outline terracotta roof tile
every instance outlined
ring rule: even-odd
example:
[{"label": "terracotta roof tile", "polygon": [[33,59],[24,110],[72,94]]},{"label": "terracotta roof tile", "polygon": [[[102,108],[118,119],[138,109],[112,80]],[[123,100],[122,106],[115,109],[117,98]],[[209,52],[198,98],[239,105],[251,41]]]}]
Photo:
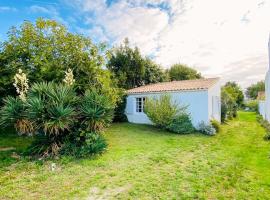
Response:
[{"label": "terracotta roof tile", "polygon": [[208,78],[204,79],[189,80],[179,81],[175,81],[158,83],[146,85],[131,89],[127,91],[128,94],[141,93],[154,92],[173,91],[193,90],[206,90],[213,86],[214,84],[218,82],[219,78]]}]

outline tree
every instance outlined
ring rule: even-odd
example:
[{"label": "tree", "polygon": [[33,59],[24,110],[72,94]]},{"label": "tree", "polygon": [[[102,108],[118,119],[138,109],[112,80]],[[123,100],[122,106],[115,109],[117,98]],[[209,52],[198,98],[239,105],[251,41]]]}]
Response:
[{"label": "tree", "polygon": [[227,91],[234,100],[238,107],[239,109],[242,105],[243,107],[244,100],[244,96],[243,92],[240,87],[236,82],[228,82],[224,85],[223,89]]},{"label": "tree", "polygon": [[128,39],[124,39],[124,44],[122,44],[118,47],[114,48],[111,53],[111,58],[108,62],[107,67],[114,75],[118,80],[118,86],[125,89],[128,89],[140,86],[146,84],[160,82],[165,80],[165,76],[160,66],[156,64],[148,58],[144,58],[139,51],[138,47],[130,48]]},{"label": "tree", "polygon": [[261,91],[265,91],[265,85],[264,81],[260,81],[258,82],[254,84],[253,84],[247,88],[246,92],[245,92],[247,96],[248,97],[252,99],[256,99],[258,95],[258,92]]},{"label": "tree", "polygon": [[171,80],[185,80],[198,79],[202,78],[201,74],[194,69],[187,66],[188,65],[178,64],[174,64],[168,71],[169,76]]},{"label": "tree", "polygon": [[62,72],[67,70],[68,68],[72,69],[75,77],[80,77],[75,81],[76,90],[81,92],[90,87],[94,87],[107,90],[111,90],[114,84],[111,78],[110,71],[104,69],[108,53],[104,44],[94,44],[90,38],[80,35],[71,33],[62,25],[53,20],[45,20],[41,18],[34,23],[26,21],[21,25],[19,29],[12,27],[8,33],[8,39],[1,44],[0,53],[0,96],[14,95],[16,92],[12,84],[14,75],[19,68],[26,72],[30,82],[50,81],[61,82],[64,76]]},{"label": "tree", "polygon": [[233,82],[228,82],[222,87],[221,92],[221,119],[223,123],[227,117],[228,118],[230,119],[237,116],[237,109],[243,106],[244,96],[242,91],[240,87],[237,83]]}]

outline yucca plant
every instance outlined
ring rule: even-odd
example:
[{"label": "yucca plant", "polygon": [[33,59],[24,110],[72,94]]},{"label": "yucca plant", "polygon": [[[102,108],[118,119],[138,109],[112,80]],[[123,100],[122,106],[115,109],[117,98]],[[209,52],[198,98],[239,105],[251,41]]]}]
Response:
[{"label": "yucca plant", "polygon": [[101,131],[101,130],[109,124],[112,120],[113,119],[114,105],[112,102],[109,97],[104,94],[100,94],[97,90],[87,90],[82,98],[81,102],[79,107],[80,117],[83,123],[88,131],[97,132]]},{"label": "yucca plant", "polygon": [[19,134],[32,134],[34,131],[34,124],[30,121],[28,119],[25,115],[25,107],[24,102],[20,99],[21,98],[8,96],[4,100],[4,106],[1,108],[0,113],[1,118],[0,119],[0,125],[4,127],[10,126],[14,126],[14,127]]},{"label": "yucca plant", "polygon": [[[72,128],[76,121],[77,116],[75,104],[78,100],[75,92],[73,88],[62,84],[50,83],[39,83],[33,85],[29,92],[29,94],[26,103],[26,114],[27,118],[31,120],[36,126],[40,133],[45,135],[49,141],[47,141],[48,147],[44,153],[44,155],[50,154],[51,155],[56,155],[60,149],[62,144],[64,140],[70,133]],[[44,147],[41,148],[44,149]]]}]

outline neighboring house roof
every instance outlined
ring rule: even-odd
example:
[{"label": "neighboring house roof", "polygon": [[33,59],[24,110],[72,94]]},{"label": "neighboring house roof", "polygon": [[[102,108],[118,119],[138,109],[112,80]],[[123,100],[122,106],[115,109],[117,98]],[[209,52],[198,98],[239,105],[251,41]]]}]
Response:
[{"label": "neighboring house roof", "polygon": [[265,100],[265,91],[259,91],[257,96],[257,100]]},{"label": "neighboring house roof", "polygon": [[173,91],[177,91],[196,90],[207,90],[218,82],[219,78],[207,78],[203,79],[187,80],[182,81],[178,81],[164,82],[146,85],[131,89],[126,92],[129,94],[143,93],[154,92],[158,92]]}]

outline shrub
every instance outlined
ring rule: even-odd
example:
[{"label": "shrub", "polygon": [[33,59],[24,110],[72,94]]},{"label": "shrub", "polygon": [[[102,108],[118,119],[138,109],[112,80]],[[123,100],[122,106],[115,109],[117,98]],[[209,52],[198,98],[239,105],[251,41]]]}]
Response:
[{"label": "shrub", "polygon": [[167,95],[161,95],[159,99],[155,98],[151,99],[146,99],[145,105],[144,107],[144,111],[149,118],[154,124],[155,125],[161,128],[165,128],[172,123],[172,121],[176,116],[177,114],[186,109],[186,107],[179,107],[176,103],[172,103],[171,96],[166,94]]},{"label": "shrub", "polygon": [[183,113],[178,115],[177,115],[167,127],[168,130],[172,132],[182,134],[186,134],[194,132],[195,129],[194,128],[191,121],[190,117],[191,116],[185,113]]},{"label": "shrub", "polygon": [[65,142],[62,149],[61,150],[61,154],[66,155],[77,157],[84,157],[91,156],[91,155],[104,152],[106,150],[107,146],[106,140],[104,138],[101,134],[84,131],[79,131],[77,136],[70,139]]},{"label": "shrub", "polygon": [[213,126],[217,133],[220,131],[220,123],[216,120],[213,119],[210,121],[212,126]]},{"label": "shrub", "polygon": [[224,122],[228,117],[228,119],[232,119],[232,118],[237,116],[237,104],[235,100],[232,96],[227,90],[223,88],[221,91],[221,121]]},{"label": "shrub", "polygon": [[267,120],[263,119],[264,118],[260,115],[256,115],[258,116],[256,118],[258,122],[266,131],[266,135],[264,137],[265,140],[270,140],[270,124]]},{"label": "shrub", "polygon": [[34,128],[33,123],[28,120],[25,115],[25,107],[24,103],[20,98],[16,97],[16,98],[9,96],[4,99],[4,106],[1,108],[0,113],[1,118],[0,119],[0,125],[4,127],[10,126],[14,126],[14,127],[19,134],[29,134],[34,131]]},{"label": "shrub", "polygon": [[[28,97],[25,104],[26,106],[26,117],[35,124],[37,130],[47,136],[48,142],[47,140],[48,148],[44,151],[40,151],[45,155],[57,155],[62,145],[65,138],[69,135],[72,128],[76,122],[77,115],[75,105],[78,99],[73,88],[66,85],[61,84],[49,83],[42,83],[38,84],[34,84],[32,88],[30,89]],[[44,150],[42,145],[41,149]]]},{"label": "shrub", "polygon": [[[99,133],[112,122],[114,106],[117,101],[117,95],[112,93],[112,90],[107,90],[106,87],[101,90],[94,89],[86,91],[82,96],[77,95],[74,88],[72,86],[74,82],[72,71],[70,69],[66,74],[63,85],[52,82],[48,83],[44,82],[34,84],[31,88],[23,93],[23,98],[16,98],[10,97],[6,98],[4,106],[0,111],[1,117],[0,123],[7,125],[13,124],[19,133],[27,133],[30,135],[35,135],[37,139],[28,150],[28,153],[41,156],[57,156],[64,146],[66,154],[68,150],[73,150],[67,146],[77,147],[72,151],[77,151],[79,155],[86,155],[87,153],[96,153],[103,150],[106,146],[105,140]],[[78,129],[80,131],[78,137]]]},{"label": "shrub", "polygon": [[214,127],[210,124],[206,124],[205,122],[200,122],[202,123],[199,123],[198,127],[198,131],[206,135],[211,135],[211,136],[216,134],[216,131]]},{"label": "shrub", "polygon": [[98,132],[100,131],[107,126],[111,122],[113,118],[114,106],[111,100],[105,94],[101,94],[96,90],[87,90],[85,93],[79,106],[80,117],[80,121],[86,126],[86,130],[93,132]]},{"label": "shrub", "polygon": [[258,102],[257,100],[249,100],[251,101],[247,101],[245,104],[245,106],[251,111],[259,113],[258,112],[258,107],[259,109]]},{"label": "shrub", "polygon": [[114,111],[114,115],[113,122],[127,122],[128,120],[127,121],[127,116],[125,114],[126,103],[126,99],[127,95],[122,95],[121,100],[117,102],[117,103],[116,107]]}]

